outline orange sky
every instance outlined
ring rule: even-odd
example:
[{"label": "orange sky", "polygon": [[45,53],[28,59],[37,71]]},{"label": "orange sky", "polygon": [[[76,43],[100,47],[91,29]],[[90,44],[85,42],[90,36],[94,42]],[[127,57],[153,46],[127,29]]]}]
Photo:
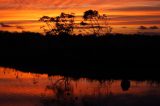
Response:
[{"label": "orange sky", "polygon": [[[115,30],[116,33],[116,31],[125,30],[120,28],[125,26],[129,29],[137,31],[137,27],[141,25],[148,26],[152,26],[154,25],[160,27],[160,1],[158,0],[64,0],[66,1],[58,0],[0,0],[0,26],[0,30],[17,31],[25,30],[28,31],[34,31],[39,32],[40,30],[39,26],[43,24],[37,21],[40,17],[45,15],[54,16],[58,15],[61,11],[68,13],[74,12],[77,15],[82,15],[85,10],[91,9],[95,9],[99,11],[100,13],[104,13],[108,15],[111,19],[110,18],[110,23]],[[5,24],[6,25],[2,25],[1,23]]]}]

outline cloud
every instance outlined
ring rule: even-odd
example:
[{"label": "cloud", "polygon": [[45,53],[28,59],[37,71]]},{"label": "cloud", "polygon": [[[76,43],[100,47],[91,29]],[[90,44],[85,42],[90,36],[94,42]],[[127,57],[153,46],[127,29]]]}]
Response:
[{"label": "cloud", "polygon": [[0,26],[3,27],[14,27],[12,26],[7,24],[1,23],[0,22]]},{"label": "cloud", "polygon": [[110,15],[108,16],[110,21],[112,22],[117,21],[115,22],[120,23],[124,24],[122,23],[127,24],[127,23],[130,24],[135,24],[133,25],[138,24],[152,24],[157,25],[155,24],[160,24],[159,18],[160,20],[160,15],[149,15],[151,14],[145,15],[127,15],[123,14],[125,15]]},{"label": "cloud", "polygon": [[149,29],[159,29],[159,27],[157,26],[153,26],[149,27]]},{"label": "cloud", "polygon": [[156,6],[136,6],[122,7],[110,9],[112,11],[160,11],[160,5]]},{"label": "cloud", "polygon": [[15,26],[16,25],[12,26],[8,24],[2,23],[0,23],[0,27],[9,28],[10,27],[14,27],[18,29],[24,29],[24,27],[22,26],[17,25]]},{"label": "cloud", "polygon": [[148,30],[146,29],[150,30],[148,29],[152,30],[159,29],[159,27],[157,26],[152,26],[148,27],[144,26],[140,26],[139,28],[138,26],[138,29],[143,30]]},{"label": "cloud", "polygon": [[[119,7],[126,7],[126,5],[130,4],[135,5],[135,7],[138,7],[138,5],[143,4],[147,2],[151,2],[150,4],[155,2],[159,2],[159,0],[138,0],[140,1],[134,0],[136,1],[132,0],[111,0],[113,1],[109,0],[64,0],[66,1],[62,0],[0,0],[0,9],[8,9],[6,8],[11,9],[12,8],[16,9],[21,8],[27,9],[25,8],[30,9],[45,9],[49,8],[47,9],[64,8],[81,8],[92,7],[96,8],[99,7],[101,9],[103,5],[103,8],[110,8],[111,5],[111,9],[113,7],[121,6]],[[130,9],[134,10],[134,7],[131,8],[127,8]],[[142,8],[141,6],[140,8]],[[123,11],[123,8],[122,9]]]},{"label": "cloud", "polygon": [[112,15],[108,16],[112,19],[121,20],[127,19],[125,20],[129,20],[142,19],[140,20],[149,19],[160,19],[160,15],[156,14],[158,15],[148,15],[150,14],[146,15],[127,15],[123,14],[125,15]]},{"label": "cloud", "polygon": [[16,28],[19,29],[24,29],[24,27],[22,26],[18,26],[17,24]]},{"label": "cloud", "polygon": [[128,27],[124,26],[120,28],[124,28],[124,29]]},{"label": "cloud", "polygon": [[152,20],[150,21],[151,20],[146,20],[142,21],[144,20],[132,21],[128,20],[122,21],[116,21],[112,20],[114,21],[110,21],[110,25],[159,25],[160,24],[160,20]]},{"label": "cloud", "polygon": [[149,29],[148,28],[144,26],[140,26],[139,28],[138,26],[138,29],[143,30]]}]

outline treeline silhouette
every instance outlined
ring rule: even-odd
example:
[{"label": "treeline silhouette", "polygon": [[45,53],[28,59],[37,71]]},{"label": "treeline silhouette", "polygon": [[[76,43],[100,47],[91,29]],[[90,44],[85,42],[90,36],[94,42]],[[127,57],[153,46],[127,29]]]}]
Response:
[{"label": "treeline silhouette", "polygon": [[[160,36],[154,36],[134,35],[112,34],[108,34],[104,36],[88,35],[89,36],[76,35],[76,36],[63,33],[64,34],[53,36],[47,35],[43,35],[38,33],[26,32],[19,33],[15,32],[5,32],[1,31],[0,34],[0,65],[29,71],[33,70],[37,72],[47,73],[52,74],[58,74],[72,76],[79,76],[104,78],[108,77],[135,78],[143,79],[148,78],[155,79],[159,78],[158,70],[160,69],[160,51],[159,53],[160,45]],[[145,68],[145,72],[141,70]]]}]

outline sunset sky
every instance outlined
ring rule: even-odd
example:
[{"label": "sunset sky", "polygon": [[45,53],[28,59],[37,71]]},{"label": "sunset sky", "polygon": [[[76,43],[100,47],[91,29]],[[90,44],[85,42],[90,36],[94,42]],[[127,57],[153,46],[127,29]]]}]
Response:
[{"label": "sunset sky", "polygon": [[[41,23],[37,21],[40,17],[45,15],[54,16],[58,15],[61,11],[68,13],[74,12],[77,15],[82,15],[84,11],[88,10],[89,9],[93,9],[97,10],[101,13],[104,13],[108,15],[110,19],[110,24],[113,28],[113,32],[120,32],[124,33],[131,32],[135,33],[141,29],[138,29],[139,26],[143,26],[147,27],[146,31],[153,32],[159,32],[160,24],[160,0],[0,0],[0,30],[15,31],[23,31],[21,30],[39,32],[40,30]],[[150,28],[152,26],[156,26],[159,28],[155,29]]]}]

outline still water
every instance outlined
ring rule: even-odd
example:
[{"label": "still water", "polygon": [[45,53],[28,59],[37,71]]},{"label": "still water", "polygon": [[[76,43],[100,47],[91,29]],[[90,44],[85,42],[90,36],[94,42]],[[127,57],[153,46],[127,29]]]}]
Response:
[{"label": "still water", "polygon": [[74,79],[61,76],[49,76],[46,74],[38,74],[26,72],[22,72],[18,70],[8,68],[0,67],[0,106],[152,106],[160,106],[160,85],[158,82],[150,81],[143,81],[121,80],[110,80],[102,81],[87,79],[86,78]]}]

